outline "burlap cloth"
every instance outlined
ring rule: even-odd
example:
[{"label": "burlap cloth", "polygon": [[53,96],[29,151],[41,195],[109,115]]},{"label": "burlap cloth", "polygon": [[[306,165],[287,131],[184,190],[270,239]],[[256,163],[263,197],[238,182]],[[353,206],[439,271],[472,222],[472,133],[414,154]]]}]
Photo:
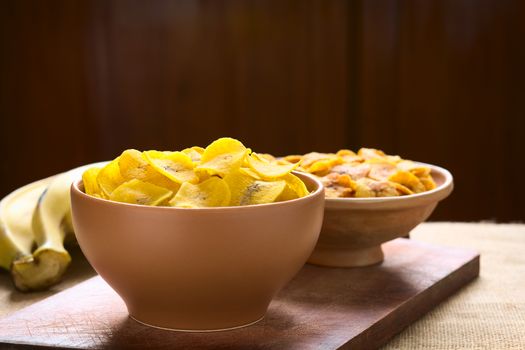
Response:
[{"label": "burlap cloth", "polygon": [[[467,286],[401,333],[382,349],[525,349],[525,225],[481,223],[477,224],[455,223],[427,223],[421,225],[411,233],[413,239],[444,245],[473,248],[481,252],[481,271],[479,279]],[[0,273],[0,316],[8,314],[90,277],[94,275],[93,271],[82,257],[77,252],[73,252],[74,262],[64,282],[51,291],[39,293],[25,294],[14,292],[7,273]]]},{"label": "burlap cloth", "polygon": [[429,223],[418,226],[411,234],[412,239],[443,245],[474,248],[481,254],[481,269],[479,278],[461,290],[404,331],[386,345],[383,349],[525,349],[525,225],[511,224],[502,225],[485,223],[477,224],[455,223]]}]

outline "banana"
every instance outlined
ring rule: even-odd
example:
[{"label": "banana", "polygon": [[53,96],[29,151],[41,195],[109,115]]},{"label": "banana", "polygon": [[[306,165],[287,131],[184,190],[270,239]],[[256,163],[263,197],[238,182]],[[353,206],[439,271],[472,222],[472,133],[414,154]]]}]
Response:
[{"label": "banana", "polygon": [[9,194],[0,201],[0,267],[10,270],[13,263],[27,259],[31,254],[34,241],[32,226],[32,220],[33,212],[41,195],[55,177],[50,177],[29,184],[20,188]]},{"label": "banana", "polygon": [[33,253],[13,262],[11,271],[15,285],[19,290],[25,291],[45,289],[59,282],[71,261],[71,257],[64,247],[64,241],[68,232],[72,232],[71,217],[70,188],[72,182],[81,176],[86,169],[97,164],[85,165],[56,176],[41,195],[32,216],[32,230],[37,247]]},{"label": "banana", "polygon": [[[73,231],[71,216],[70,191],[71,183],[82,175],[87,168],[94,166],[102,166],[108,163],[104,162],[82,166],[26,186],[14,192],[2,200],[3,204],[0,208],[0,266],[10,270],[15,286],[22,291],[29,291],[45,289],[59,282],[71,261],[71,257],[64,247],[64,242]],[[31,250],[36,243],[36,250]]]}]

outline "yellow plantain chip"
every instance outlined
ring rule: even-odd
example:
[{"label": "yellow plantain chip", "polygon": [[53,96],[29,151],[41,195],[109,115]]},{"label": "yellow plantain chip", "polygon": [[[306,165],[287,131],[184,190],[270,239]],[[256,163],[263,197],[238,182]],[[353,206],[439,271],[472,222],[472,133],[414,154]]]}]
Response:
[{"label": "yellow plantain chip", "polygon": [[128,149],[123,152],[119,158],[119,166],[121,174],[126,180],[137,179],[159,186],[164,187],[176,193],[180,185],[155,169],[148,161],[142,152],[132,149]]},{"label": "yellow plantain chip", "polygon": [[100,170],[97,176],[97,182],[103,195],[110,198],[111,193],[119,186],[126,181],[125,180],[120,173],[119,164],[119,156]]},{"label": "yellow plantain chip", "polygon": [[303,197],[309,194],[310,193],[307,188],[303,181],[298,177],[295,175],[290,173],[282,177],[282,180],[284,180],[290,188],[294,190],[298,195],[299,197]]},{"label": "yellow plantain chip", "polygon": [[397,163],[389,160],[387,157],[383,157],[385,158],[371,158],[364,160],[364,163],[369,164],[386,164],[384,163],[390,164],[394,166],[396,166]]},{"label": "yellow plantain chip", "polygon": [[204,153],[205,149],[202,147],[198,146],[194,146],[190,148],[192,149],[198,153],[202,155]]},{"label": "yellow plantain chip", "polygon": [[370,163],[370,170],[368,174],[369,178],[380,181],[388,179],[389,177],[397,171],[397,167],[393,164],[389,162],[381,161],[375,161]]},{"label": "yellow plantain chip", "polygon": [[258,156],[261,158],[271,162],[277,162],[277,160],[273,155],[265,153],[258,153]]},{"label": "yellow plantain chip", "polygon": [[357,155],[356,153],[350,150],[346,149],[341,149],[335,154],[340,157],[345,157],[349,156],[356,157]]},{"label": "yellow plantain chip", "polygon": [[420,176],[419,179],[424,186],[425,186],[426,191],[435,189],[437,186],[432,177],[429,173],[428,175],[424,176]]},{"label": "yellow plantain chip", "polygon": [[173,181],[181,184],[185,182],[195,183],[199,182],[199,178],[193,170],[194,166],[193,162],[189,156],[181,152],[171,152],[149,151],[145,151],[144,155],[149,164],[156,170]]},{"label": "yellow plantain chip", "polygon": [[155,172],[151,166],[140,151],[133,149],[130,149],[123,151],[119,158],[119,166],[121,174],[126,180],[136,179],[143,180],[151,176]]},{"label": "yellow plantain chip", "polygon": [[409,189],[415,193],[425,192],[425,187],[419,179],[419,178],[409,172],[405,171],[398,171],[391,176],[387,179],[405,186]]},{"label": "yellow plantain chip", "polygon": [[401,196],[402,195],[407,195],[415,193],[409,189],[405,186],[395,182],[392,182],[392,183],[395,187]]},{"label": "yellow plantain chip", "polygon": [[356,197],[360,197],[365,196],[366,193],[371,194],[370,197],[386,197],[399,196],[399,193],[397,189],[397,185],[393,182],[389,181],[378,181],[367,178],[363,178],[356,182]]},{"label": "yellow plantain chip", "polygon": [[281,161],[291,163],[297,163],[301,161],[302,160],[302,156],[300,155],[290,155],[282,158]]},{"label": "yellow plantain chip", "polygon": [[421,178],[423,177],[430,176],[431,170],[430,168],[422,166],[420,166],[410,170],[410,172],[416,176]]},{"label": "yellow plantain chip", "polygon": [[250,168],[246,167],[241,167],[240,169],[239,167],[239,172],[243,174],[251,177],[257,180],[262,180],[262,178],[260,175]]},{"label": "yellow plantain chip", "polygon": [[279,196],[275,201],[278,202],[290,200],[300,198],[296,192],[295,192],[287,183],[282,192]]},{"label": "yellow plantain chip", "polygon": [[181,185],[181,187],[177,193],[169,203],[172,206],[188,208],[216,207],[229,205],[230,199],[230,189],[224,180],[216,176],[212,176],[207,180],[198,184],[193,184],[186,182]]},{"label": "yellow plantain chip", "polygon": [[321,160],[314,163],[308,168],[308,172],[319,176],[323,176],[330,172],[331,169],[335,166],[341,164],[341,162],[339,162],[332,160]]},{"label": "yellow plantain chip", "polygon": [[315,174],[319,176],[324,176],[335,166],[343,163],[343,159],[335,154],[329,153],[325,153],[311,152],[304,156],[300,166],[302,168],[306,171],[310,173]]},{"label": "yellow plantain chip", "polygon": [[89,195],[97,196],[102,197],[103,194],[101,190],[97,181],[97,177],[101,169],[97,167],[93,167],[88,169],[83,173],[82,177],[85,193]]},{"label": "yellow plantain chip", "polygon": [[230,138],[220,138],[209,145],[202,154],[201,163],[194,169],[197,171],[203,171],[207,172],[211,175],[218,175],[222,177],[233,171],[238,170],[241,166],[245,157],[250,151],[240,141]]},{"label": "yellow plantain chip", "polygon": [[348,198],[353,196],[354,192],[352,189],[345,187],[337,185],[327,186],[325,184],[325,197],[328,198]]},{"label": "yellow plantain chip", "polygon": [[418,177],[421,177],[426,176],[430,174],[430,168],[422,165],[417,164],[412,161],[408,160],[403,160],[398,163],[397,164],[398,169],[405,171],[409,171],[410,172]]},{"label": "yellow plantain chip", "polygon": [[173,194],[173,192],[165,188],[161,187],[136,179],[132,179],[132,180],[125,182],[116,188],[111,194],[109,198],[110,200],[134,204],[155,206],[165,203]]},{"label": "yellow plantain chip", "polygon": [[286,185],[286,181],[282,180],[274,181],[267,181],[257,180],[238,171],[229,174],[224,178],[231,192],[230,206],[240,206],[247,205],[271,203],[276,201],[283,191]]},{"label": "yellow plantain chip", "polygon": [[[400,196],[423,192],[436,188],[436,184],[431,175],[431,168],[423,164],[403,159],[397,155],[388,155],[379,149],[369,148],[362,148],[356,153],[348,149],[341,149],[335,153],[328,153],[312,152],[302,156],[298,155],[287,156],[279,159],[278,164],[300,163],[298,170],[315,174],[323,183],[325,187],[325,197],[329,198],[346,197],[373,197]],[[286,188],[284,194],[290,193]],[[293,193],[288,197],[293,199]]]},{"label": "yellow plantain chip", "polygon": [[378,197],[386,197],[399,196],[399,193],[397,187],[398,184],[395,183],[390,181],[377,181],[371,180],[370,188],[375,192],[377,198]]},{"label": "yellow plantain chip", "polygon": [[289,173],[280,179],[286,181],[286,185],[283,191],[276,201],[282,201],[294,199],[303,197],[309,194],[309,192],[306,187],[303,181],[294,174]]},{"label": "yellow plantain chip", "polygon": [[384,158],[387,156],[386,155],[383,151],[371,148],[362,148],[358,151],[357,155],[365,159],[366,160],[376,158]]},{"label": "yellow plantain chip", "polygon": [[189,156],[194,163],[196,163],[200,162],[204,149],[200,147],[197,146],[193,146],[193,147],[182,150],[182,154],[183,153]]},{"label": "yellow plantain chip", "polygon": [[355,189],[355,182],[349,175],[345,174],[338,176],[337,183],[341,186],[353,189],[354,191]]},{"label": "yellow plantain chip", "polygon": [[388,160],[388,161],[396,164],[402,161],[402,158],[400,156],[396,155],[386,155],[386,160]]},{"label": "yellow plantain chip", "polygon": [[274,162],[271,162],[267,160],[255,153],[250,154],[252,155],[247,156],[247,162],[249,167],[261,177],[267,179],[273,179],[281,177],[289,173],[293,170],[299,166],[299,163],[291,164],[280,165]]},{"label": "yellow plantain chip", "polygon": [[370,165],[365,163],[361,163],[356,165],[348,164],[347,163],[335,166],[331,169],[331,173],[347,174],[355,181],[363,177],[367,177],[370,171]]},{"label": "yellow plantain chip", "polygon": [[372,197],[376,197],[376,196],[375,192],[371,189],[366,178],[361,178],[355,182],[355,197],[360,198]]},{"label": "yellow plantain chip", "polygon": [[353,196],[356,185],[349,175],[343,174],[343,175],[336,173],[331,173],[325,176],[320,179],[325,187],[325,197],[330,198],[336,198],[340,197],[342,198],[349,197]]},{"label": "yellow plantain chip", "polygon": [[326,153],[310,152],[312,153],[305,154],[302,159],[301,163],[301,167],[307,171],[313,173],[320,170],[325,170],[326,168],[330,168],[334,166],[343,162],[342,158],[332,153]]}]

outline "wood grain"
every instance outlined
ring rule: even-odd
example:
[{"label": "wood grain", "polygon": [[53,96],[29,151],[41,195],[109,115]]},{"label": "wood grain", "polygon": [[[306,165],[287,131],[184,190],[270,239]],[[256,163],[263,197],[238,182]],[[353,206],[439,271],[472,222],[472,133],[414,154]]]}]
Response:
[{"label": "wood grain", "polygon": [[521,44],[525,31],[525,23],[521,16],[525,11],[525,2],[517,0],[505,1],[485,0],[409,1],[377,2],[361,1],[361,24],[357,29],[358,47],[354,50],[358,54],[360,73],[356,84],[359,133],[358,143],[382,148],[389,152],[449,168],[455,177],[455,191],[445,204],[439,206],[431,218],[462,221],[467,220],[492,219],[504,221],[525,219],[525,189],[518,178],[525,170],[525,166],[510,161],[520,157],[525,145],[525,140],[521,135],[525,134],[525,68],[521,63],[525,58],[525,46]]},{"label": "wood grain", "polygon": [[255,150],[279,155],[367,146],[448,168],[455,175],[456,191],[430,218],[436,220],[465,221],[493,219],[501,221],[525,220],[525,189],[521,179],[525,166],[521,160],[525,142],[525,44],[524,0],[446,0],[377,2],[332,0],[188,1],[157,0],[73,1],[4,0],[0,4],[0,148],[4,155],[0,164],[0,197],[27,183],[82,164],[113,158],[125,148],[174,150],[197,144],[203,145],[220,136],[238,137]]},{"label": "wood grain", "polygon": [[96,277],[0,320],[0,343],[15,349],[27,346],[43,346],[58,348],[144,349],[148,348],[165,349],[185,348],[210,349],[332,349],[340,348],[365,349],[377,348],[478,275],[479,271],[479,257],[476,253],[459,249],[437,247],[405,239],[399,239],[385,244],[386,261],[378,266],[354,269],[324,268],[306,265],[293,281],[280,292],[272,303],[265,318],[253,326],[231,331],[211,333],[193,333],[171,332],[146,327],[129,318],[124,304],[100,277]]}]

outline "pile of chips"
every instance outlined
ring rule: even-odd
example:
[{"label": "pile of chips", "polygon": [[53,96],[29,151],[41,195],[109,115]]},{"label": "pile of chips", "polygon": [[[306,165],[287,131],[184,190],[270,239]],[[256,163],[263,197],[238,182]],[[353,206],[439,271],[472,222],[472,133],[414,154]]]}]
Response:
[{"label": "pile of chips", "polygon": [[300,164],[297,170],[307,172],[320,177],[325,187],[325,194],[326,198],[362,197],[377,197],[400,196],[423,192],[434,189],[436,185],[431,175],[431,169],[408,160],[402,159],[398,156],[386,155],[383,151],[369,148],[362,148],[356,153],[349,150],[341,150],[336,153],[322,153],[312,152],[302,156],[294,155],[285,157],[280,160],[279,164]]},{"label": "pile of chips", "polygon": [[82,175],[85,193],[92,196],[127,203],[154,206],[169,206],[193,208],[254,205],[290,200],[306,196],[309,193],[301,179],[290,172],[298,167],[299,163],[279,162],[269,155],[254,153],[239,141],[231,138],[222,138],[215,141],[205,148],[193,147],[177,152],[148,151],[142,152],[132,149],[125,150],[121,155],[102,168],[90,168]]}]

